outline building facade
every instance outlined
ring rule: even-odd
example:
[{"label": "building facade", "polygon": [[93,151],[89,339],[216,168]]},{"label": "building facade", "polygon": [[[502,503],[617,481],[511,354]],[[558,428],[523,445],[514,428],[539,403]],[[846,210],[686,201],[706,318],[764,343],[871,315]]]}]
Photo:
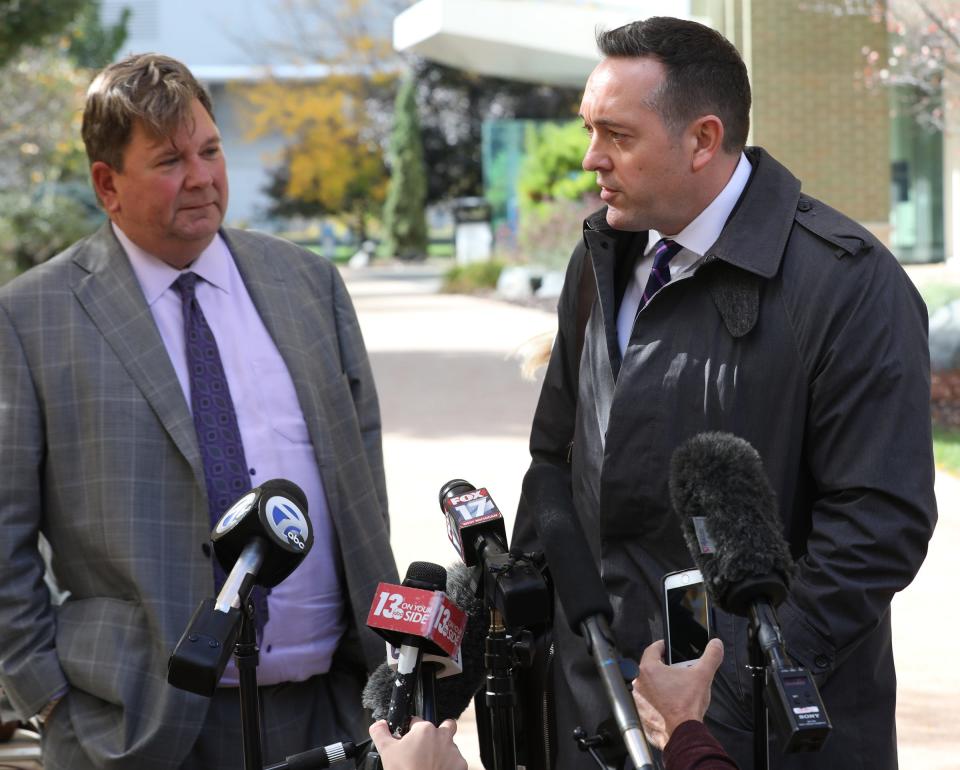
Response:
[{"label": "building facade", "polygon": [[[420,0],[394,21],[395,47],[486,74],[582,85],[597,60],[593,32],[598,25],[608,28],[651,15],[669,15],[696,20],[718,29],[740,49],[750,73],[753,90],[751,143],[766,147],[801,179],[805,191],[844,211],[878,235],[904,262],[933,261],[960,254],[960,140],[954,132],[930,132],[896,111],[898,94],[885,87],[867,87],[863,77],[865,50],[875,50],[885,57],[889,48],[887,28],[866,14],[830,14],[830,3],[794,0],[554,0]],[[960,128],[956,105],[947,118]]]}]

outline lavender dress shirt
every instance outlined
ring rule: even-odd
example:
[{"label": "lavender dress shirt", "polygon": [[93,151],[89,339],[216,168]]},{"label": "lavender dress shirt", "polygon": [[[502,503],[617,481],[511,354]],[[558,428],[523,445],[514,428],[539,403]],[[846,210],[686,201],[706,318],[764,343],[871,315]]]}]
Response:
[{"label": "lavender dress shirt", "polygon": [[[328,671],[334,651],[346,627],[345,607],[338,569],[337,543],[314,450],[289,372],[250,297],[225,241],[218,235],[189,268],[204,280],[198,282],[196,296],[217,342],[237,416],[253,487],[272,478],[286,478],[298,484],[306,494],[315,539],[312,549],[300,567],[269,594],[269,621],[264,629],[257,683],[263,685],[304,680]],[[114,223],[113,229],[129,258],[175,370],[189,409],[190,395],[180,297],[171,286],[181,272],[137,247]],[[238,686],[238,674],[231,660],[220,686]]]}]

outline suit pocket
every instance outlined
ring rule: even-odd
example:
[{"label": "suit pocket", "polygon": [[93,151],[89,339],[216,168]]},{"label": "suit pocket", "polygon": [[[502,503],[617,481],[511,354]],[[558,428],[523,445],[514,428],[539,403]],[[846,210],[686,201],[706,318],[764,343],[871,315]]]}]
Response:
[{"label": "suit pocket", "polygon": [[70,599],[58,608],[57,617],[56,648],[61,665],[72,688],[84,691],[102,700],[118,705],[126,704],[142,681],[144,670],[149,668],[151,644],[142,607],[137,603],[109,597],[99,597],[86,599]]}]

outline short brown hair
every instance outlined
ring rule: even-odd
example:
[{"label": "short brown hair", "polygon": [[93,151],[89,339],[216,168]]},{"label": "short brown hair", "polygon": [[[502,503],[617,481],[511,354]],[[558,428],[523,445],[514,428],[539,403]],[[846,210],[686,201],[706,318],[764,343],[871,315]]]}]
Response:
[{"label": "short brown hair", "polygon": [[214,119],[210,95],[184,64],[172,58],[154,53],[132,55],[108,66],[99,73],[88,89],[82,123],[82,136],[89,162],[102,161],[118,171],[122,171],[123,153],[130,139],[135,121],[140,120],[149,132],[161,137],[172,134],[190,117],[193,99],[197,99]]},{"label": "short brown hair", "polygon": [[751,92],[747,69],[737,49],[717,31],[696,22],[668,17],[652,17],[642,21],[637,21],[613,30],[597,32],[597,45],[605,57],[648,57],[661,61],[666,71],[664,81],[653,95],[650,107],[659,114],[665,125],[674,132],[680,131],[696,118],[712,113],[721,118],[724,128],[723,150],[729,153],[740,153],[748,137]]}]

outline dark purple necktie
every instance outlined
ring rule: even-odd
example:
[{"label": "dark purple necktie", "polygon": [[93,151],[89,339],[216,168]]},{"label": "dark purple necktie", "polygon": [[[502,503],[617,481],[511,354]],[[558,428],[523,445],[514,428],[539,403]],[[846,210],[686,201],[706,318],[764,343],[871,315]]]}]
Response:
[{"label": "dark purple necktie", "polygon": [[[172,286],[181,296],[192,413],[203,465],[208,501],[211,530],[230,506],[251,488],[250,477],[234,407],[216,341],[196,298],[197,275],[191,272],[181,274]],[[255,586],[251,595],[254,603],[256,625],[260,638],[268,616],[266,590]],[[225,580],[225,574],[213,556],[215,589],[218,594]]]},{"label": "dark purple necktie", "polygon": [[655,245],[653,265],[638,307],[638,312],[647,304],[654,294],[670,281],[669,261],[683,248],[679,243],[669,239],[662,239]]}]

